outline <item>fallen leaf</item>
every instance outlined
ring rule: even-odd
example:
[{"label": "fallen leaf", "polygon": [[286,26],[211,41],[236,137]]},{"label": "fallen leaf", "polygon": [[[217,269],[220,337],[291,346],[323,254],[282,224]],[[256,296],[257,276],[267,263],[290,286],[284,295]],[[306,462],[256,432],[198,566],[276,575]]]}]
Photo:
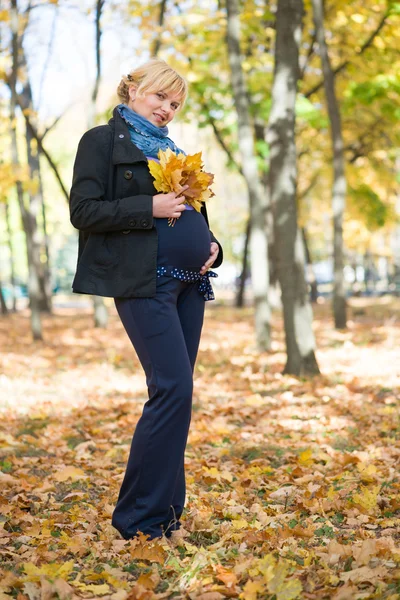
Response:
[{"label": "fallen leaf", "polygon": [[71,466],[63,468],[64,469],[55,473],[53,477],[56,481],[61,482],[67,481],[68,479],[72,479],[72,481],[76,481],[80,479],[84,479],[88,478],[88,477],[81,468]]}]

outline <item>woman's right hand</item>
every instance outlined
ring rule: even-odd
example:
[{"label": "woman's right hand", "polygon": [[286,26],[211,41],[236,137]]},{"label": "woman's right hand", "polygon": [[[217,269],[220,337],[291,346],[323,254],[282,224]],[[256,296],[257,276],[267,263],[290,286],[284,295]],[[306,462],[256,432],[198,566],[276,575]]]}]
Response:
[{"label": "woman's right hand", "polygon": [[[172,192],[165,194],[158,194],[153,197],[153,216],[159,218],[172,218],[176,219],[181,216],[181,212],[185,210],[185,204],[182,203],[186,200],[184,196],[177,196],[178,192]],[[180,193],[190,186],[185,185]]]}]

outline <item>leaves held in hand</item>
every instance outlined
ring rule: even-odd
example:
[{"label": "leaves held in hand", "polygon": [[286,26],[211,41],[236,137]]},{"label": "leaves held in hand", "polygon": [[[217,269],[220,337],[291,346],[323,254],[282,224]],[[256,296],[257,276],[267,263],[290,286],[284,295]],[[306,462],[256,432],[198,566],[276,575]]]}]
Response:
[{"label": "leaves held in hand", "polygon": [[[201,152],[192,155],[176,154],[169,148],[165,151],[160,150],[158,156],[160,162],[153,161],[149,161],[149,168],[150,172],[154,178],[154,185],[157,190],[162,193],[168,193],[172,191],[180,194],[185,197],[185,203],[192,206],[196,210],[200,212],[202,204],[215,194],[210,188],[215,175],[203,171],[202,156]],[[189,186],[186,190],[183,189],[185,185]]]}]

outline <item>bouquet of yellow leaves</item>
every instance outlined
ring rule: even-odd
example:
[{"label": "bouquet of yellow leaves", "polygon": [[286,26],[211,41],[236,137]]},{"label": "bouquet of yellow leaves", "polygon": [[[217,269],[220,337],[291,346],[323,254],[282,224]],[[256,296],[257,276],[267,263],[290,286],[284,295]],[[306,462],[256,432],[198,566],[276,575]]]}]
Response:
[{"label": "bouquet of yellow leaves", "polygon": [[[201,152],[192,155],[176,154],[169,147],[166,151],[160,150],[158,156],[160,163],[153,161],[149,161],[149,169],[151,174],[154,178],[154,185],[157,191],[163,193],[168,193],[173,191],[185,197],[184,203],[192,206],[196,211],[200,212],[202,204],[211,197],[215,195],[209,187],[213,183],[214,175],[203,171],[202,156]],[[176,219],[169,218],[168,224],[173,226]],[[183,190],[184,185],[190,186],[187,189]]]}]

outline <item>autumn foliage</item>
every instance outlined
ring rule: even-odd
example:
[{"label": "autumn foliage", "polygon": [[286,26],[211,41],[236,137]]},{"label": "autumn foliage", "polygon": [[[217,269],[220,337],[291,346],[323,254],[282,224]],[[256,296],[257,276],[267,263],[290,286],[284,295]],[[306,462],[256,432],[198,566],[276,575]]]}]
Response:
[{"label": "autumn foliage", "polygon": [[108,331],[92,329],[91,315],[58,309],[56,316],[44,320],[45,342],[32,343],[28,315],[0,319],[2,418],[0,438],[0,598],[26,600],[45,598],[100,598],[111,600],[166,598],[263,600],[383,598],[396,600],[400,593],[400,483],[398,477],[400,446],[398,411],[400,349],[399,304],[382,300],[371,309],[360,299],[352,301],[350,326],[347,332],[334,332],[325,306],[317,307],[315,324],[322,375],[309,381],[281,375],[285,356],[281,324],[277,314],[272,352],[259,354],[254,347],[250,310],[235,311],[221,306],[209,307],[195,374],[195,393],[191,429],[186,453],[187,501],[183,522],[187,534],[174,542],[124,541],[109,523],[127,459],[131,437],[146,397],[144,376],[120,322],[114,313]]},{"label": "autumn foliage", "polygon": [[[214,179],[214,175],[203,171],[202,156],[201,151],[193,155],[176,154],[168,148],[165,152],[160,150],[158,155],[160,163],[153,161],[149,161],[149,168],[150,172],[154,178],[154,185],[157,191],[165,193],[173,191],[180,194],[185,197],[185,203],[192,206],[199,212],[203,203],[214,195],[210,187]],[[187,184],[188,188],[183,189]]]}]

